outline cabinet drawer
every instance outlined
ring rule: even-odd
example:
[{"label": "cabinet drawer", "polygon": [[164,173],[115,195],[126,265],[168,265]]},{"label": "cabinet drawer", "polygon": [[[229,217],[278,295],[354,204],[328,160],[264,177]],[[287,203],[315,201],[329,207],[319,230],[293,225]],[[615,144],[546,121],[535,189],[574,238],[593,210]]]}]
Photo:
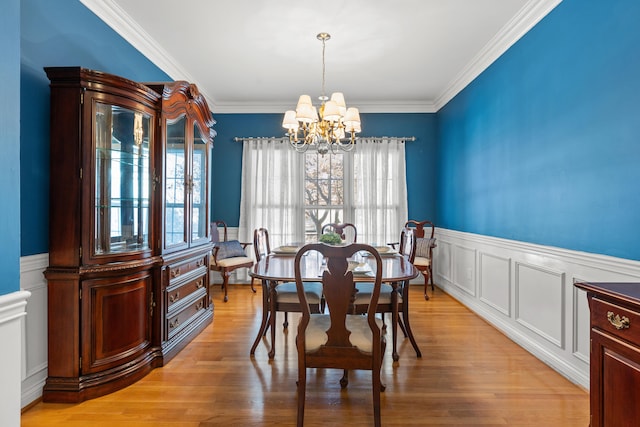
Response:
[{"label": "cabinet drawer", "polygon": [[167,310],[171,309],[173,305],[183,300],[188,297],[195,292],[205,287],[206,274],[189,281],[179,285],[175,287],[170,287],[167,291]]},{"label": "cabinet drawer", "polygon": [[169,277],[170,281],[177,279],[186,274],[198,268],[206,266],[207,255],[204,255],[179,264],[173,265],[169,267]]},{"label": "cabinet drawer", "polygon": [[623,307],[595,297],[592,299],[591,314],[592,327],[605,331],[624,340],[631,342],[640,342],[640,312]]},{"label": "cabinet drawer", "polygon": [[187,305],[179,312],[166,318],[166,326],[168,333],[168,338],[172,337],[189,324],[191,320],[197,316],[202,311],[206,309],[207,305],[207,295],[204,296]]}]

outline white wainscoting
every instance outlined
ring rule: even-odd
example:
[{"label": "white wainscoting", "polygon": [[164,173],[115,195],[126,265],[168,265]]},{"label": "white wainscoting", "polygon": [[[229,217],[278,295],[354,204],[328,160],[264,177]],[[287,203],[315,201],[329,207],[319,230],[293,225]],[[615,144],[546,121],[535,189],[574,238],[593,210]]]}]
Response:
[{"label": "white wainscoting", "polygon": [[30,294],[24,291],[18,291],[7,294],[0,295],[0,339],[4,348],[0,353],[0,425],[9,427],[20,426],[20,414],[21,404],[19,396],[21,375],[20,376],[21,356],[25,352],[21,344],[24,340],[21,328],[25,315],[25,310]]},{"label": "white wainscoting", "polygon": [[48,362],[47,345],[47,282],[43,274],[48,264],[48,253],[21,257],[20,266],[21,275],[20,282],[21,289],[31,293],[26,309],[26,316],[22,323],[22,350],[21,406],[24,407],[41,397],[44,384],[47,377]]},{"label": "white wainscoting", "polygon": [[[572,285],[577,281],[640,281],[640,262],[525,243],[437,228],[437,246],[434,253],[434,275],[436,284],[535,356],[575,383],[587,389],[589,385],[589,311],[585,293]],[[23,407],[40,397],[47,373],[47,285],[43,273],[48,264],[48,253],[21,258],[21,289],[31,293],[22,323],[22,382],[21,403]],[[244,268],[230,283],[249,283],[249,277]],[[237,228],[228,228],[229,239],[237,239]],[[212,276],[215,283],[221,283],[220,275],[214,272]],[[432,298],[427,304],[437,304],[437,298]],[[413,282],[422,284],[422,275]]]},{"label": "white wainscoting", "polygon": [[[585,293],[572,285],[578,281],[610,282],[615,281],[640,282],[640,262],[466,233],[443,229],[436,229],[437,245],[434,252],[434,278],[437,285],[501,331],[511,339],[558,372],[585,389],[589,389],[589,310]],[[437,304],[437,298],[432,298],[428,303]]]}]

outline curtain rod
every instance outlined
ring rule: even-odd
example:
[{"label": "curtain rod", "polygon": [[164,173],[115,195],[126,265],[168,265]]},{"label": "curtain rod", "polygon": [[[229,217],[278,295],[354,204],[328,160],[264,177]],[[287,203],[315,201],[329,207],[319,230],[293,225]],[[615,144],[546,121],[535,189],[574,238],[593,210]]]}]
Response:
[{"label": "curtain rod", "polygon": [[[234,142],[254,141],[258,141],[289,142],[289,137],[234,137]],[[377,137],[357,137],[356,142],[361,139],[372,139],[376,140],[387,139],[397,139],[402,141],[400,142],[412,142],[418,139],[414,136],[406,137],[395,137],[385,136]]]}]

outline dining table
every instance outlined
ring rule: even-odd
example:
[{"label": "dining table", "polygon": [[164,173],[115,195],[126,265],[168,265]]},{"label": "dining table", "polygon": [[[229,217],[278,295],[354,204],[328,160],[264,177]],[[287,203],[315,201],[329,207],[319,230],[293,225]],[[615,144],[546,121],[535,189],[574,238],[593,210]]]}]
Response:
[{"label": "dining table", "polygon": [[[249,354],[253,356],[257,347],[265,333],[270,321],[270,316],[276,316],[275,309],[271,303],[278,283],[295,281],[294,266],[295,256],[299,247],[294,245],[275,248],[268,256],[264,257],[251,268],[249,274],[253,278],[260,279],[262,286],[262,321],[258,332]],[[395,304],[392,312],[393,342],[392,356],[394,361],[400,360],[397,350],[396,332],[398,319],[397,291],[402,284],[416,277],[420,274],[407,257],[394,251],[381,248],[380,252],[382,263],[382,282],[392,285]],[[319,281],[325,268],[322,255],[314,251],[302,257],[301,264],[301,275],[303,281]],[[405,332],[418,356],[421,357],[421,353],[410,328],[408,313],[408,298],[404,297],[402,306],[403,310],[402,320]],[[356,254],[354,259],[358,265],[371,266],[363,271],[375,271],[375,257]],[[371,282],[373,277],[369,274],[358,274],[354,273],[354,282]],[[270,360],[275,356],[274,331],[271,331],[272,339],[269,355]]]}]

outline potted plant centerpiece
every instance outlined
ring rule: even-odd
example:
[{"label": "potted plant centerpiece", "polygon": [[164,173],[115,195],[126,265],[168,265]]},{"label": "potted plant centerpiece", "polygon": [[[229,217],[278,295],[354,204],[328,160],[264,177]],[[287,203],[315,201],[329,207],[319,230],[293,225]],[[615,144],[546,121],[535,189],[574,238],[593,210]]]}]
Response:
[{"label": "potted plant centerpiece", "polygon": [[343,242],[339,234],[338,234],[334,232],[329,232],[321,235],[319,241],[330,245],[341,245]]}]

